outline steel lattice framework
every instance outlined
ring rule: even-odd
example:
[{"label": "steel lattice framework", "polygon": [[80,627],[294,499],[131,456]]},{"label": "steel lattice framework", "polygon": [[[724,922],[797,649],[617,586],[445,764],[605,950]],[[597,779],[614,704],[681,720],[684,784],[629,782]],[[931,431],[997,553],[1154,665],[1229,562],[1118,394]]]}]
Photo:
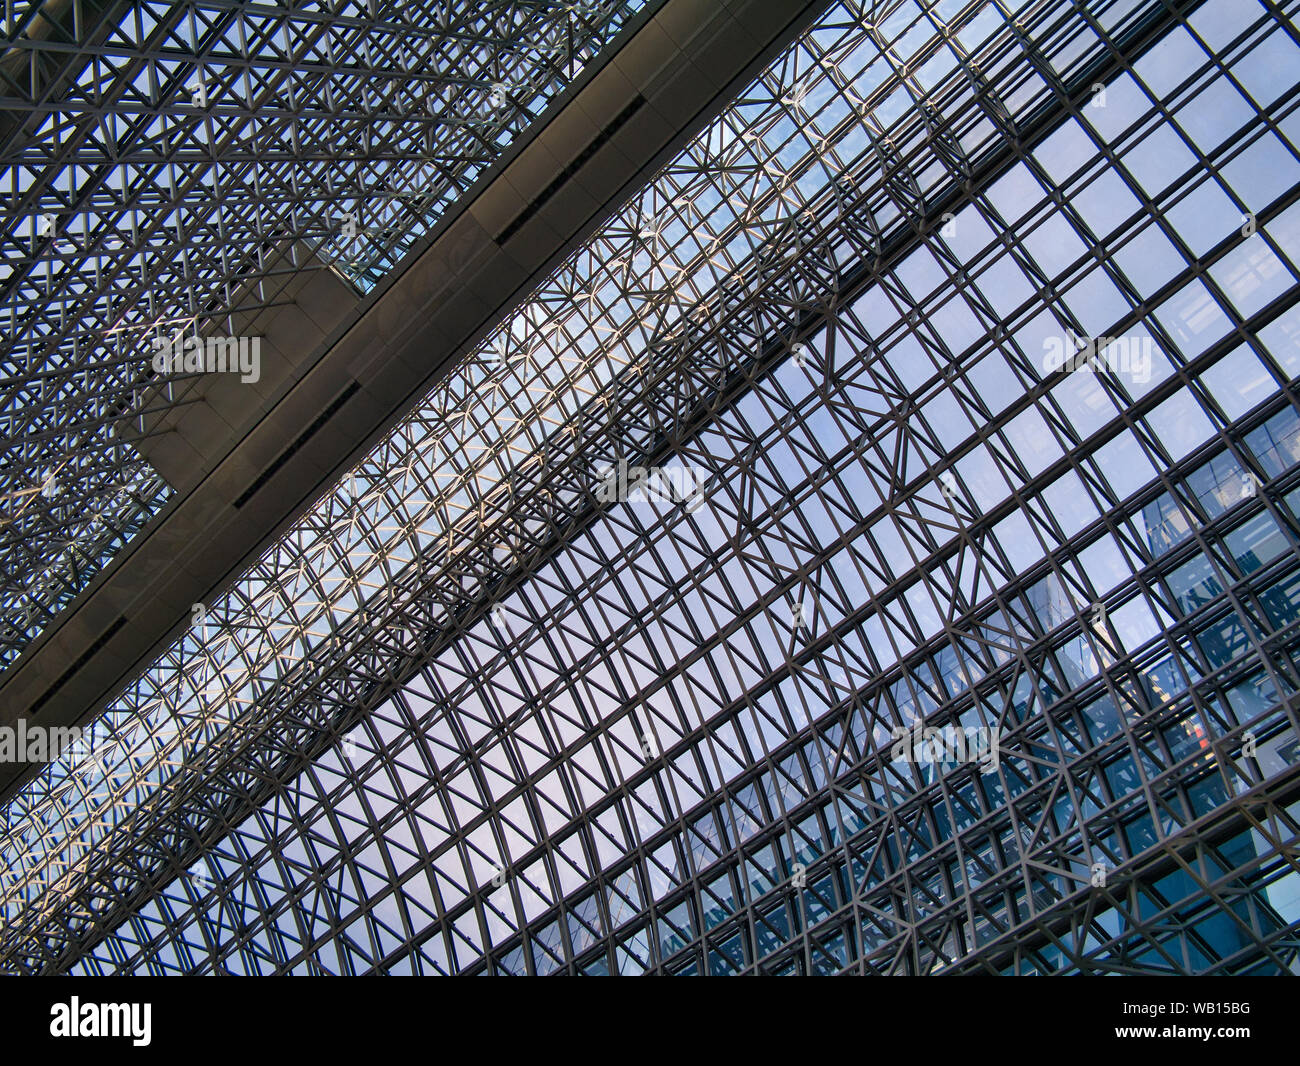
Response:
[{"label": "steel lattice framework", "polygon": [[167,500],[171,491],[134,449],[158,404],[193,402],[181,375],[170,376],[160,397],[150,359],[152,338],[231,332],[230,315],[274,302],[277,277],[323,259],[365,292],[384,276],[641,5],[639,0],[512,1],[475,4],[321,0],[291,7],[224,2],[136,3],[45,0],[9,5],[0,55],[0,358],[0,422],[5,432],[0,471],[0,665],[7,665]]},{"label": "steel lattice framework", "polygon": [[[1300,464],[1298,275],[1300,162],[1293,5],[1095,3],[895,2],[837,4],[284,539],[109,712],[105,743],[44,773],[8,809],[1,959],[19,972],[1285,972],[1297,966],[1297,644],[1300,640]],[[899,762],[891,732],[918,722],[996,729],[1003,749],[998,769]],[[709,474],[699,500],[602,504],[592,490],[618,460]],[[1051,340],[1071,336],[1149,338],[1150,371],[1066,372],[1043,364]]]}]

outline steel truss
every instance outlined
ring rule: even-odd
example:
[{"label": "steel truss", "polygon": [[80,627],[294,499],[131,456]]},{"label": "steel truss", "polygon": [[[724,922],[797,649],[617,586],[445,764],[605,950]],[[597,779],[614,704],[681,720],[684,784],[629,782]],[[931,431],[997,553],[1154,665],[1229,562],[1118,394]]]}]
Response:
[{"label": "steel truss", "polygon": [[[51,772],[13,807],[5,855],[38,854],[6,896],[27,902],[3,936],[5,966],[17,970],[580,972],[1053,970],[1238,972],[1295,966],[1295,932],[1269,893],[1294,877],[1296,692],[1296,396],[1288,381],[1232,414],[1201,379],[1243,340],[1264,367],[1287,364],[1266,331],[1292,313],[1295,278],[1262,307],[1236,311],[1226,279],[1249,241],[1280,264],[1297,183],[1251,209],[1257,228],[1191,249],[1170,222],[1197,178],[1218,175],[1294,113],[1294,86],[1153,191],[1128,178],[1128,143],[1287,24],[1272,13],[1216,39],[1096,154],[1059,169],[1056,137],[1083,123],[1097,85],[1118,88],[1214,5],[1073,11],[1032,3],[1007,20],[980,3],[938,13],[904,4],[838,7],[550,282],[380,450],[316,510],[215,609],[218,641],[188,638],[123,701],[109,772]],[[1089,335],[1069,296],[1098,270],[1125,295],[1106,335],[1149,329],[1169,365],[1144,389],[1118,376],[1043,372],[1037,318]],[[900,766],[890,758],[890,729],[919,719],[996,727],[1004,741],[998,773]],[[705,507],[597,505],[592,487],[618,459],[703,466],[711,474]],[[1199,350],[1164,309],[1196,278],[1234,318],[1227,334]],[[1152,219],[1179,248],[1179,268],[1155,287],[1128,277],[1123,253]],[[1137,206],[1102,227],[1067,194],[1122,173]],[[1160,411],[1194,394],[1213,433],[1176,452]],[[1232,539],[1266,519],[1283,546],[1248,566]],[[1055,219],[1093,239],[1045,265],[1041,236]],[[1191,601],[1170,578],[1205,558],[1215,589]],[[1240,929],[1239,950],[1206,939],[1207,911]],[[1120,443],[1136,449],[1150,475],[1115,468]],[[1013,263],[1026,282],[1008,296],[994,267]],[[1016,383],[993,408],[991,366]],[[944,73],[926,63],[949,48],[961,58]],[[206,708],[196,695],[215,676],[221,699]],[[927,106],[890,109],[900,87]],[[1162,622],[1143,635],[1134,603]],[[1124,565],[1103,575],[1104,544]]]},{"label": "steel truss", "polygon": [[[0,667],[12,661],[167,501],[171,491],[136,451],[159,378],[150,365],[153,339],[236,332],[231,315],[274,303],[278,275],[324,259],[364,292],[382,278],[641,6],[639,0],[578,0],[563,4],[526,0],[472,4],[325,0],[288,7],[210,2],[109,4],[75,0],[11,4],[0,56],[0,163],[6,208],[0,226],[0,420],[5,435],[0,468]],[[169,375],[167,403],[190,403],[180,375]]]}]

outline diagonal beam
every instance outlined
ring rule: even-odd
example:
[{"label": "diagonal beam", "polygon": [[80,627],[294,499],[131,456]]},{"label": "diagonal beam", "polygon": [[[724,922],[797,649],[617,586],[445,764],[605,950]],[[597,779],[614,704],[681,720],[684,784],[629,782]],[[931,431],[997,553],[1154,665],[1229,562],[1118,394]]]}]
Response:
[{"label": "diagonal beam", "polygon": [[[621,43],[556,101],[538,128],[477,183],[459,210],[446,217],[387,284],[360,302],[337,277],[320,267],[291,277],[271,307],[234,318],[238,329],[263,338],[265,377],[251,399],[232,376],[204,383],[196,402],[141,423],[142,449],[177,492],[146,533],[133,541],[5,676],[0,687],[0,725],[12,725],[23,715],[44,726],[85,725],[191,622],[191,607],[227,585],[358,457],[391,428],[442,375],[687,139],[727,102],[733,93],[814,17],[823,2],[736,2],[718,7],[670,0],[656,14],[639,19]],[[0,770],[0,793],[8,795],[37,768],[21,763]]]}]

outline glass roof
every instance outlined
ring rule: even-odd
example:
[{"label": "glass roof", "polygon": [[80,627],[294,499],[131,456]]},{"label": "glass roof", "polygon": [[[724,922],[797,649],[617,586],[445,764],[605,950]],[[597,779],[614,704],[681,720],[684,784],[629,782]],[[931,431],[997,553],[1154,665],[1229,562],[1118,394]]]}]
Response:
[{"label": "glass roof", "polygon": [[149,391],[159,383],[149,365],[152,338],[228,331],[231,310],[251,310],[274,298],[273,277],[311,262],[330,264],[362,293],[372,288],[627,21],[645,0],[578,0],[562,4],[521,0],[484,7],[446,2],[317,2],[276,7],[199,1],[191,4],[138,3],[117,24],[102,26],[65,3],[10,4],[0,63],[4,100],[0,118],[0,378],[0,668],[10,663],[168,500],[171,490],[136,450],[148,412],[184,399],[183,390]]},{"label": "glass roof", "polygon": [[[856,949],[882,971],[900,957],[933,971],[1018,920],[1006,898],[1031,908],[1096,858],[1120,865],[1147,845],[1124,834],[1138,808],[1158,833],[1232,794],[1244,775],[1221,745],[1274,713],[1286,653],[1262,654],[1297,618],[1294,537],[1300,490],[1265,506],[1240,488],[1282,477],[1300,461],[1300,421],[1281,390],[1300,370],[1296,207],[1284,199],[1300,182],[1293,42],[1262,6],[1243,22],[1231,3],[1206,2],[1183,24],[1154,4],[1099,4],[1086,13],[1049,4],[838,3],[535,294],[130,690],[92,751],[53,766],[8,809],[5,955],[37,968],[67,930],[114,929],[80,971],[734,972],[783,947],[801,922],[815,971],[836,972]],[[890,729],[938,716],[1013,733],[1001,775],[888,764]],[[706,473],[704,505],[624,502],[593,510],[590,489],[609,461],[647,454]],[[1042,359],[1053,337],[1135,337],[1149,364],[1061,374]],[[1279,849],[1256,842],[1266,899],[1253,933],[1263,952],[1296,916]],[[211,848],[149,852],[181,826],[227,830]],[[1275,583],[1246,617],[1224,593],[1255,573]],[[139,887],[142,865],[158,872],[134,914],[92,886]],[[1293,736],[1270,724],[1260,761],[1275,773]],[[1232,721],[1191,697],[1231,682]],[[796,862],[809,878],[795,919],[782,908]],[[1066,872],[1027,891],[1019,877],[1049,859]],[[1198,95],[1227,92],[1234,104],[1207,118]],[[1128,45],[1154,11],[1165,32]],[[1101,930],[1085,930],[1078,954],[1102,952]],[[1066,775],[1060,753],[1089,757]],[[834,886],[862,880],[861,900]]]}]

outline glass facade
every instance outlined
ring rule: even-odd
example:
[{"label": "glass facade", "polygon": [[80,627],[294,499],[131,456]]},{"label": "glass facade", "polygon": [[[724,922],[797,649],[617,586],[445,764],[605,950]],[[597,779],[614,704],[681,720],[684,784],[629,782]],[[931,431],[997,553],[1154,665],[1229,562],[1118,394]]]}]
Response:
[{"label": "glass facade", "polygon": [[[216,633],[187,636],[107,717],[115,755],[56,765],[8,810],[3,967],[81,973],[1285,973],[1298,968],[1300,540],[1300,49],[1291,4],[902,2],[834,5],[213,610]],[[601,495],[595,489],[622,461],[695,491]]]}]

